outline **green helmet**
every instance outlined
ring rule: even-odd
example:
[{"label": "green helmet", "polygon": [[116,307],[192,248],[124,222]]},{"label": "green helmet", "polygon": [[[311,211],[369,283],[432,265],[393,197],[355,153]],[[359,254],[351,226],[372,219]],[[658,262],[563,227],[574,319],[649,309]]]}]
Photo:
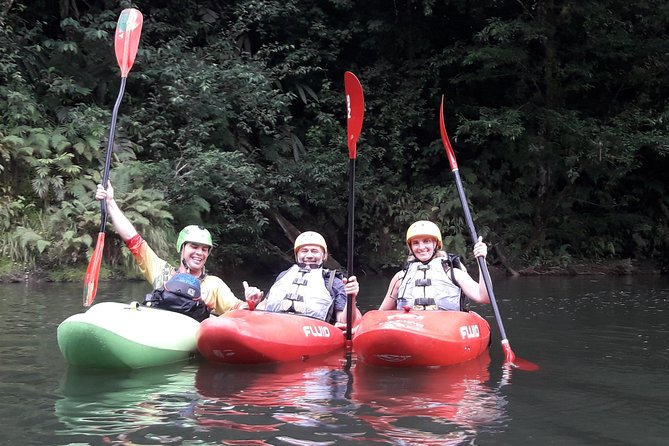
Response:
[{"label": "green helmet", "polygon": [[178,253],[181,253],[182,247],[184,243],[189,242],[209,246],[210,248],[213,246],[212,237],[209,231],[202,226],[194,225],[189,225],[181,230],[178,236],[176,245]]}]

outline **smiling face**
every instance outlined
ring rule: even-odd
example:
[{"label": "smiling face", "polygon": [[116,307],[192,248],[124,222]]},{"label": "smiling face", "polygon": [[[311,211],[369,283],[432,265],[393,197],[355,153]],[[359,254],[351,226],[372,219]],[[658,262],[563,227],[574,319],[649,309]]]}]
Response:
[{"label": "smiling face", "polygon": [[437,241],[435,238],[427,236],[417,236],[409,240],[409,246],[412,253],[416,259],[422,262],[427,262],[434,256],[437,245]]},{"label": "smiling face", "polygon": [[319,266],[324,262],[325,258],[325,253],[322,247],[317,245],[305,245],[298,248],[296,254],[298,263],[303,263],[310,266]]},{"label": "smiling face", "polygon": [[200,273],[203,269],[208,257],[210,253],[210,247],[206,245],[192,242],[187,242],[183,244],[182,253],[182,263],[185,262],[191,273],[196,274]]}]

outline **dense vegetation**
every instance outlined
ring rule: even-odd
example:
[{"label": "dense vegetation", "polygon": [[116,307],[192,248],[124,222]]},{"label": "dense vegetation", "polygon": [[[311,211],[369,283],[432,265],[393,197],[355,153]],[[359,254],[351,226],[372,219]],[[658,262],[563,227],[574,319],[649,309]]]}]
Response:
[{"label": "dense vegetation", "polygon": [[[489,259],[516,268],[567,264],[582,260],[628,259],[660,263],[669,250],[668,137],[669,109],[669,2],[650,0],[512,0],[339,0],[121,1],[99,0],[3,0],[0,4],[0,244],[4,269],[73,270],[81,278],[98,232],[99,207],[92,197],[103,163],[111,112],[121,82],[113,51],[113,34],[120,9],[134,5],[145,15],[141,43],[120,110],[111,177],[121,207],[159,253],[174,256],[175,232],[186,223],[203,222],[216,236],[215,269],[254,265],[275,270],[291,253],[291,239],[298,230],[316,229],[325,235],[335,259],[346,258],[347,155],[343,72],[352,70],[365,89],[366,117],[358,145],[355,253],[357,271],[375,272],[402,263],[404,230],[415,219],[431,219],[442,225],[448,250],[466,251],[467,233],[448,163],[439,140],[438,107],[444,93],[447,122],[479,232],[495,247]],[[132,264],[117,236],[108,236],[104,264],[120,271]]]}]

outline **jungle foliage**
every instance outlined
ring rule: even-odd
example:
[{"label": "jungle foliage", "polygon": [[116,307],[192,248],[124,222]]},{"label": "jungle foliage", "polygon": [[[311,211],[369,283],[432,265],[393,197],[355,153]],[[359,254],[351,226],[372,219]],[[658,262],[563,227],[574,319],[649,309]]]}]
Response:
[{"label": "jungle foliage", "polygon": [[[124,7],[138,7],[145,17],[141,43],[120,110],[111,176],[119,204],[158,253],[174,258],[175,231],[186,224],[202,223],[213,230],[217,243],[212,260],[214,269],[253,265],[273,269],[291,257],[291,239],[298,230],[316,229],[325,235],[335,259],[346,258],[347,153],[343,72],[354,71],[363,84],[366,102],[365,121],[358,145],[355,263],[360,272],[375,272],[402,264],[405,228],[415,219],[431,219],[441,224],[449,251],[469,252],[466,228],[448,164],[439,139],[438,106],[444,94],[446,119],[479,232],[494,246],[491,263],[505,257],[512,268],[568,263],[581,259],[626,259],[661,261],[669,248],[668,139],[669,107],[669,3],[655,0],[543,1],[383,0],[253,0],[207,1],[18,0],[1,2],[0,20],[0,254],[27,269],[82,266],[82,277],[99,225],[99,206],[93,197],[103,163],[111,110],[121,83],[112,45],[117,16]],[[118,237],[110,236],[105,246],[105,265],[122,270],[133,264]]]}]

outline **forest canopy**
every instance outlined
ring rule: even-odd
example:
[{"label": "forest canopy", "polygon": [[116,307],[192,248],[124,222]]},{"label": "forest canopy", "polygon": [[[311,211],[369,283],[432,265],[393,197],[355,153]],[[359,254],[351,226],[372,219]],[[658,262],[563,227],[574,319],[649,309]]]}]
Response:
[{"label": "forest canopy", "polygon": [[[360,80],[365,93],[365,119],[357,148],[355,246],[356,268],[363,274],[400,266],[406,254],[404,233],[413,220],[430,219],[441,225],[446,248],[461,255],[471,250],[463,213],[439,135],[439,104],[444,94],[446,121],[478,231],[493,248],[488,261],[514,269],[616,259],[662,264],[669,249],[668,138],[669,108],[669,3],[662,1],[619,0],[581,1],[346,0],[114,1],[107,0],[1,1],[0,12],[0,247],[5,269],[84,271],[100,225],[100,209],[93,192],[101,179],[112,109],[121,82],[112,44],[116,22],[123,7],[137,7],[145,16],[138,56],[128,79],[118,119],[110,177],[120,206],[158,253],[175,259],[176,231],[188,224],[205,224],[216,237],[212,268],[257,267],[275,271],[292,257],[292,240],[300,230],[317,230],[326,237],[333,259],[346,259],[348,166],[343,74],[352,70]],[[112,272],[131,271],[132,261],[118,236],[108,236],[103,264]]]}]

